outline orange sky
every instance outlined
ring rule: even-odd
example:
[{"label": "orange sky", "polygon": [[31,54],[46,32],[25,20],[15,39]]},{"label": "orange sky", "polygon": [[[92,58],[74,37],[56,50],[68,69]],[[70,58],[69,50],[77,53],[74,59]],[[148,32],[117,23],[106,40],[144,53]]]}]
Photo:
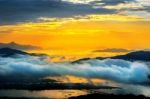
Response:
[{"label": "orange sky", "polygon": [[[114,15],[92,15],[90,16],[80,17],[79,19],[73,18],[62,18],[56,19],[58,18],[52,19],[54,18],[42,18],[39,20],[45,20],[37,23],[23,23],[12,25],[6,25],[0,26],[0,42],[9,42],[13,41],[20,44],[27,44],[39,46],[43,48],[43,50],[39,51],[32,51],[35,52],[39,52],[46,53],[52,55],[74,56],[75,57],[87,56],[91,55],[92,57],[100,55],[91,51],[96,50],[108,48],[114,48],[135,49],[149,49],[150,47],[150,43],[149,45],[150,39],[149,40],[150,34],[150,29],[149,31],[150,26],[149,19],[140,18],[135,16],[129,17],[130,16]],[[108,55],[107,53],[106,56]]]}]

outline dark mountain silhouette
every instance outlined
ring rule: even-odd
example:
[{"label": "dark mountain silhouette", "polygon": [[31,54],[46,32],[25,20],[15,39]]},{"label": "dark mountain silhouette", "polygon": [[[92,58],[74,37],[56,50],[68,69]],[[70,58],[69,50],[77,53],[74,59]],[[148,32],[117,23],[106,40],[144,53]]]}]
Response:
[{"label": "dark mountain silhouette", "polygon": [[16,89],[20,90],[18,89],[23,90],[32,90],[30,91],[35,90],[35,91],[38,90],[50,90],[54,89],[54,90],[58,89],[62,90],[64,89],[69,89],[67,90],[71,89],[78,90],[88,89],[86,90],[91,89],[91,90],[94,89],[92,90],[97,89],[121,89],[118,87],[108,86],[100,85],[96,85],[85,83],[86,84],[82,83],[57,83],[57,81],[37,81],[39,80],[35,81],[37,80],[33,81],[32,80],[29,82],[25,82],[13,83],[15,82],[11,83],[13,82],[5,83],[1,83],[0,86],[0,90],[3,89]]},{"label": "dark mountain silhouette", "polygon": [[11,43],[0,43],[0,48],[10,48],[20,50],[36,50],[43,49],[37,46],[27,45],[25,45],[20,44],[13,42],[9,42]]},{"label": "dark mountain silhouette", "polygon": [[[101,60],[109,58],[112,59],[121,59],[131,61],[137,61],[135,60],[144,61],[150,61],[150,51],[138,51],[134,52],[131,52],[127,54],[123,55],[121,55],[110,57],[97,57],[92,59],[97,59]],[[83,61],[87,61],[93,58],[85,58],[77,60],[76,60],[71,63],[82,63]]]},{"label": "dark mountain silhouette", "polygon": [[29,53],[22,51],[10,48],[1,48],[0,51],[0,56],[3,57],[12,57],[16,55],[25,55],[38,56],[48,56],[45,54],[39,54],[33,53]]},{"label": "dark mountain silhouette", "polygon": [[[150,61],[150,51],[137,51],[135,52],[131,52],[127,54],[123,55],[116,56],[112,57],[104,57],[106,58],[99,57],[93,58],[96,59],[100,59],[100,60],[108,58],[115,59],[120,59],[132,61],[137,60],[146,61]],[[10,48],[1,48],[0,51],[0,56],[3,57],[9,57],[17,55],[24,55],[39,56],[49,56],[45,54],[30,53],[28,53],[23,51]],[[80,63],[80,62],[89,60],[92,58],[82,58],[84,59],[80,59],[72,62],[73,63]]]},{"label": "dark mountain silhouette", "polygon": [[130,60],[132,61],[137,60],[146,61],[150,61],[150,51],[135,51],[137,52],[132,52],[125,55],[122,55],[111,57],[113,59],[117,59]]},{"label": "dark mountain silhouette", "polygon": [[13,56],[19,54],[24,55],[28,55],[28,53],[18,50],[9,48],[1,48],[0,51],[0,56],[3,57],[8,57]]},{"label": "dark mountain silhouette", "polygon": [[[91,59],[92,59],[94,58],[83,58],[76,60],[70,63],[74,63],[72,64],[77,63],[81,63],[85,61],[87,61]],[[106,58],[102,57],[97,57],[95,59],[97,59],[102,60],[107,58],[105,57]]]},{"label": "dark mountain silhouette", "polygon": [[79,63],[83,61],[90,60],[92,58],[83,58],[76,60],[71,63]]}]

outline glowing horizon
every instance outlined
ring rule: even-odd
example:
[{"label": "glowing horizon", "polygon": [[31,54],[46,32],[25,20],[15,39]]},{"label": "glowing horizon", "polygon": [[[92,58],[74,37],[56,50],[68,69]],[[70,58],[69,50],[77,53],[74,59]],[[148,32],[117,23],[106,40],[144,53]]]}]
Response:
[{"label": "glowing horizon", "polygon": [[[150,25],[150,17],[148,12],[148,8],[144,7],[150,5],[148,1],[142,1],[140,0],[132,1],[124,0],[111,2],[113,1],[102,0],[98,2],[97,0],[86,0],[88,1],[82,0],[54,0],[50,1],[44,0],[39,0],[38,3],[45,5],[41,11],[34,0],[29,1],[25,1],[19,2],[25,4],[21,6],[16,6],[18,1],[14,1],[16,10],[14,10],[14,16],[10,17],[6,17],[4,14],[2,17],[4,16],[4,20],[0,20],[0,43],[4,43],[15,42],[18,44],[36,46],[43,48],[39,50],[28,50],[28,52],[46,53],[52,56],[58,56],[74,58],[89,57],[95,57],[99,56],[101,57],[112,56],[120,54],[124,54],[130,51],[135,50],[141,50],[150,49],[149,41],[150,42],[149,36],[150,37],[149,31]],[[30,2],[31,9],[32,15],[29,10],[25,10],[23,15],[21,12],[21,9],[19,13],[15,12],[18,8],[24,8],[28,8],[28,6],[23,6]],[[52,11],[51,7],[55,9],[55,13],[48,13]],[[95,50],[106,50],[106,51],[95,52]],[[54,8],[56,7],[52,5],[55,4],[59,7],[58,8]],[[40,12],[34,13],[34,9]],[[118,52],[120,49],[125,51]],[[7,13],[11,15],[11,11]],[[58,9],[62,7],[61,11]]]},{"label": "glowing horizon", "polygon": [[[80,57],[91,55],[93,57],[100,55],[108,56],[115,55],[114,53],[106,54],[94,53],[91,51],[112,48],[119,48],[131,50],[143,49],[147,49],[150,48],[150,46],[148,42],[150,42],[149,37],[150,37],[149,30],[149,23],[145,24],[149,19],[136,17],[134,16],[128,17],[130,16],[116,15],[90,15],[92,16],[81,17],[81,15],[79,19],[73,18],[58,18],[53,19],[47,18],[40,18],[41,22],[29,23],[23,23],[14,25],[10,25],[0,26],[1,32],[8,32],[6,33],[1,33],[0,35],[1,37],[0,42],[6,43],[14,41],[15,42],[21,44],[26,44],[31,45],[38,46],[43,48],[43,50],[38,51],[40,50],[29,51],[32,52],[40,52],[45,53],[51,55],[58,55],[76,57]],[[116,54],[117,56],[117,51]]]}]

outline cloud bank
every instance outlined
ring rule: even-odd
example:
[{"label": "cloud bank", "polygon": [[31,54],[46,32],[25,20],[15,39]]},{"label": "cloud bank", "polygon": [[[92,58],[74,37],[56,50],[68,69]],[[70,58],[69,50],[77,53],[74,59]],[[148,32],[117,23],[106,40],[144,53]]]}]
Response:
[{"label": "cloud bank", "polygon": [[14,58],[0,58],[0,82],[5,82],[3,81],[8,80],[12,81],[15,80],[17,81],[21,79],[25,79],[23,80],[30,79],[37,78],[37,79],[49,76],[61,76],[70,75],[80,77],[93,78],[97,78],[101,79],[101,78],[118,82],[127,83],[142,83],[149,82],[149,78],[148,77],[150,74],[150,70],[149,63],[139,62],[132,62],[121,60],[116,59],[94,60],[83,61],[83,62],[79,64],[63,63],[51,63],[46,61],[48,60],[41,60],[40,58],[29,56],[20,56],[22,57]]},{"label": "cloud bank", "polygon": [[[34,22],[39,20],[37,19],[41,17],[60,18],[68,17],[81,16],[93,14],[116,14],[116,15],[121,13],[125,15],[134,15],[146,18],[145,17],[146,15],[149,19],[149,15],[150,5],[149,0],[0,0],[0,15],[1,13],[0,20],[0,25],[13,24],[25,22]],[[144,12],[145,13],[147,13],[143,15],[140,14]]]},{"label": "cloud bank", "polygon": [[40,17],[69,17],[81,15],[96,14],[111,14],[116,12],[115,10],[103,8],[94,8],[89,4],[78,4],[70,3],[65,1],[57,0],[0,0],[0,15],[1,13],[0,19],[0,23],[1,25],[8,24],[12,24],[20,22],[28,22],[33,21],[31,22],[37,21],[36,19]]}]

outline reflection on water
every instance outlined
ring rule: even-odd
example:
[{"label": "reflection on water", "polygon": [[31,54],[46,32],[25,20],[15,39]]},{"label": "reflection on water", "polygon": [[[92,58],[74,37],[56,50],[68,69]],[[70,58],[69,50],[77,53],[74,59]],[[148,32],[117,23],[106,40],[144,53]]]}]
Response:
[{"label": "reflection on water", "polygon": [[122,87],[118,89],[107,89],[93,90],[89,92],[92,93],[100,93],[98,92],[103,93],[114,94],[118,95],[122,94],[123,95],[131,94],[136,95],[143,95],[147,97],[150,97],[150,87],[148,86],[134,85],[126,85],[125,84],[121,85]]},{"label": "reflection on water", "polygon": [[54,99],[59,98],[59,99],[62,98],[68,98],[73,96],[77,96],[84,95],[91,93],[106,93],[121,94],[129,94],[140,95],[144,95],[148,97],[150,97],[150,87],[145,86],[131,85],[124,85],[124,87],[120,89],[107,89],[91,90],[48,90],[36,91],[20,90],[0,90],[0,97],[6,96],[9,97],[28,97],[43,98],[50,98]]},{"label": "reflection on water", "polygon": [[54,99],[58,98],[56,99],[60,98],[58,99],[62,98],[66,98],[74,96],[84,95],[88,93],[87,92],[86,90],[49,90],[35,91],[21,90],[0,90],[0,97],[6,96],[9,97],[34,97],[38,98],[36,97],[41,98],[56,98]]}]

